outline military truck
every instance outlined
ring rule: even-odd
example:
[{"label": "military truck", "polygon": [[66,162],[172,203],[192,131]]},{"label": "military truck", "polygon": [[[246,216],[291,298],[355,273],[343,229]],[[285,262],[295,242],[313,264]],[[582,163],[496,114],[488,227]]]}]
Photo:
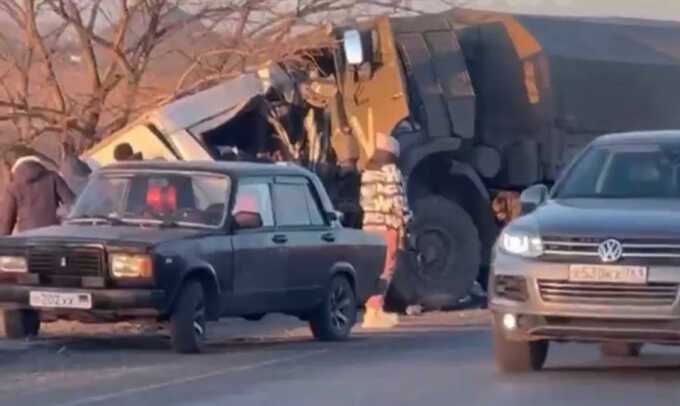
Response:
[{"label": "military truck", "polygon": [[111,163],[115,146],[126,141],[146,158],[208,160],[266,157],[300,162],[321,174],[336,204],[346,215],[346,226],[360,226],[358,204],[359,174],[374,150],[373,136],[379,131],[394,136],[401,144],[400,166],[407,180],[408,197],[415,214],[410,232],[419,260],[394,282],[397,299],[441,308],[464,296],[476,278],[484,282],[493,244],[504,221],[517,214],[506,200],[534,182],[553,182],[572,155],[596,135],[614,131],[680,128],[680,43],[680,24],[632,20],[569,18],[513,15],[457,9],[446,13],[398,18],[384,17],[332,29],[325,33],[337,39],[337,46],[325,47],[294,63],[275,64],[180,99],[146,115],[122,131],[108,137],[84,155],[96,165]]}]

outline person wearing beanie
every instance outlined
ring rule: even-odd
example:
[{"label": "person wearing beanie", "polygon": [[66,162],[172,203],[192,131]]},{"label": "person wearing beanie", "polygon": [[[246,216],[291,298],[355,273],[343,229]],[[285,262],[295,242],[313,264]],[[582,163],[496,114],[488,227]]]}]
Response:
[{"label": "person wearing beanie", "polygon": [[396,314],[389,314],[384,312],[384,298],[396,267],[398,251],[402,248],[407,224],[411,216],[404,187],[402,174],[397,165],[400,150],[398,141],[392,137],[381,133],[376,134],[375,150],[362,174],[361,180],[360,205],[363,212],[362,229],[368,232],[380,234],[386,240],[386,252],[385,265],[380,280],[379,293],[371,297],[366,304],[366,310],[362,327],[367,328],[392,328],[399,322]]}]

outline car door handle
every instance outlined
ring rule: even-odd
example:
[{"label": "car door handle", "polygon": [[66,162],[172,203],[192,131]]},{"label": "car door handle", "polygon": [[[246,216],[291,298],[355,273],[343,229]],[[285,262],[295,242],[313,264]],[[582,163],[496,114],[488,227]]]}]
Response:
[{"label": "car door handle", "polygon": [[334,234],[332,233],[326,233],[321,236],[321,239],[327,242],[334,242],[335,240],[336,239]]},{"label": "car door handle", "polygon": [[287,236],[285,235],[279,234],[272,236],[272,241],[275,243],[279,244],[283,244],[287,242],[288,240]]}]

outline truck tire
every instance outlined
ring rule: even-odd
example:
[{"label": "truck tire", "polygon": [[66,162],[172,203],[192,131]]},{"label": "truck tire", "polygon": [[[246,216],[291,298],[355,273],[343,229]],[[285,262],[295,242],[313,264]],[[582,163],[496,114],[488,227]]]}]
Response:
[{"label": "truck tire", "polygon": [[331,281],[325,295],[322,303],[313,313],[310,318],[310,328],[315,338],[320,341],[343,341],[348,338],[355,323],[357,318],[357,307],[356,297],[352,286],[346,277],[342,276],[336,276]]},{"label": "truck tire", "polygon": [[190,280],[183,287],[176,301],[169,325],[172,339],[173,348],[179,353],[199,353],[202,349],[206,334],[206,314],[205,295],[202,286],[199,281]]},{"label": "truck tire", "polygon": [[37,336],[40,328],[40,315],[37,310],[29,309],[11,309],[3,311],[3,315],[4,329],[6,337],[12,339],[20,339],[32,336]]},{"label": "truck tire", "polygon": [[606,343],[602,343],[600,347],[602,354],[607,357],[637,357],[641,354],[642,344],[626,343],[608,342]]},{"label": "truck tire", "polygon": [[500,373],[516,373],[538,371],[542,369],[547,357],[549,346],[549,341],[513,341],[506,339],[499,327],[494,326],[493,331],[493,342],[495,363]]},{"label": "truck tire", "polygon": [[[453,305],[468,292],[478,275],[481,259],[481,244],[478,231],[470,215],[455,202],[440,196],[430,195],[417,200],[413,206],[415,214],[411,229],[415,242],[418,259],[415,263],[415,278],[396,278],[394,282],[402,285],[394,287],[395,291],[408,292],[401,295],[407,297],[414,296],[418,297],[418,303],[429,309],[438,309]],[[408,279],[413,279],[409,286],[405,286]]]}]

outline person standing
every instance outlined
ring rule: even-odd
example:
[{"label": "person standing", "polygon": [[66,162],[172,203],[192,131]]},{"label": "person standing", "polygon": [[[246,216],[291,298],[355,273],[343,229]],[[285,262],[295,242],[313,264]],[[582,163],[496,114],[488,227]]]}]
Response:
[{"label": "person standing", "polygon": [[74,204],[75,196],[64,180],[56,173],[47,169],[37,156],[25,156],[16,160],[10,170],[11,180],[5,195],[0,203],[0,235],[10,235],[15,228],[19,232],[59,224],[59,219],[57,213],[60,204],[67,206]]},{"label": "person standing", "polygon": [[398,167],[399,147],[398,141],[392,137],[378,132],[374,152],[361,176],[360,203],[363,214],[362,229],[368,232],[380,234],[385,239],[386,245],[385,265],[381,276],[378,293],[367,300],[363,328],[391,328],[398,323],[397,314],[384,313],[384,298],[396,267],[399,250],[404,248],[403,244],[406,232],[406,227],[412,215],[408,206],[402,174]]}]

